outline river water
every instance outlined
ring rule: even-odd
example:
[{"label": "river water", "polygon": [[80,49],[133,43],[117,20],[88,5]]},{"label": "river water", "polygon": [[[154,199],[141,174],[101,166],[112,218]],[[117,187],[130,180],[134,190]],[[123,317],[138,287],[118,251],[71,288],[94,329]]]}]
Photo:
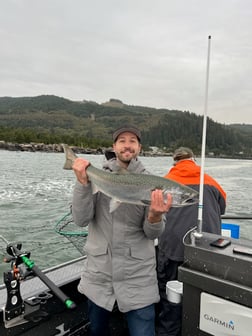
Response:
[{"label": "river water", "polygon": [[[55,224],[62,216],[68,212],[71,201],[73,187],[75,182],[75,176],[73,172],[62,169],[66,156],[62,153],[21,152],[0,150],[0,235],[4,236],[9,242],[23,242],[22,250],[31,252],[31,258],[39,268],[44,269],[79,256],[81,255],[68,240],[55,232]],[[218,181],[227,194],[227,207],[226,214],[233,215],[251,215],[252,193],[252,160],[210,159],[205,160],[205,171]],[[149,171],[153,174],[162,176],[168,171],[172,164],[172,157],[141,157],[141,160]],[[252,221],[225,220],[225,222],[240,224],[240,237],[252,240]],[[10,266],[2,262],[5,250],[5,243],[0,238],[0,284],[2,280],[2,271]],[[103,160],[103,155],[87,155],[86,157],[94,166],[101,168]],[[196,160],[200,165],[200,159]]]}]

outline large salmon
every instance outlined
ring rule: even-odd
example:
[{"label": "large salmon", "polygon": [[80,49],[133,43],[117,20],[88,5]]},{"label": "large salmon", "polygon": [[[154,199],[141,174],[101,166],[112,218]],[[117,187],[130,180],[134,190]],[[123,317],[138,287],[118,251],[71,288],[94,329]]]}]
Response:
[{"label": "large salmon", "polygon": [[[154,175],[130,173],[125,170],[121,173],[113,173],[102,170],[95,167],[90,164],[86,170],[90,182],[91,182],[94,193],[95,192],[99,191],[112,198],[110,210],[112,212],[121,203],[129,203],[147,206],[150,205],[151,197],[151,191],[158,189],[163,189],[164,198],[168,194],[172,194],[172,207],[180,207],[187,206],[198,203],[198,192],[193,189],[169,179]],[[72,169],[73,162],[77,157],[76,155],[68,145],[63,145],[66,158],[64,169]]]}]

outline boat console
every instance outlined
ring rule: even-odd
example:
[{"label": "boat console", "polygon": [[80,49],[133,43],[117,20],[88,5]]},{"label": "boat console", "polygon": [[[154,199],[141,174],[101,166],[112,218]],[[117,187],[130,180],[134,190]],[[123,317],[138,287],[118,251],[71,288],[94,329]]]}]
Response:
[{"label": "boat console", "polygon": [[183,284],[183,300],[182,298],[183,310],[182,336],[197,336],[202,335],[227,336],[232,335],[247,336],[251,335],[252,325],[252,242],[244,240],[223,237],[208,233],[202,233],[202,237],[198,237],[192,232],[185,237],[185,257],[183,265],[179,267],[179,279]]},{"label": "boat console", "polygon": [[[223,237],[203,232],[201,239],[191,233],[185,237],[185,261],[179,268],[179,279],[183,284],[182,306],[183,311],[182,328],[182,336],[206,336],[210,335],[219,336],[250,336],[252,328],[252,241]],[[34,266],[31,262],[29,252],[20,252],[21,246],[16,246],[15,250],[9,250],[11,266],[10,270],[4,273],[4,279],[5,285],[0,286],[0,336],[41,336],[48,335],[71,336],[88,335],[87,298],[77,291],[77,286],[82,272],[84,256],[74,260],[44,271],[42,275]],[[115,308],[111,318],[111,336],[128,336],[127,326],[122,313]],[[65,303],[69,298],[75,307],[67,307]]]}]

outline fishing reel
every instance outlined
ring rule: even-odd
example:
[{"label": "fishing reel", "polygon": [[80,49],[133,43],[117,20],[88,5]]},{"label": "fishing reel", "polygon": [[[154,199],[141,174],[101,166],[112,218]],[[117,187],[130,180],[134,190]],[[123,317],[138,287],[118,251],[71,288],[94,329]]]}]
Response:
[{"label": "fishing reel", "polygon": [[33,274],[32,270],[29,270],[25,264],[24,265],[23,257],[30,258],[30,252],[23,252],[21,251],[22,245],[22,243],[17,243],[16,246],[10,243],[9,243],[6,248],[7,255],[4,258],[4,262],[9,263],[11,263],[11,269],[15,278],[21,280],[22,280],[29,276]]},{"label": "fishing reel", "polygon": [[37,267],[33,261],[29,259],[30,255],[30,252],[21,252],[22,244],[20,243],[16,244],[16,245],[8,243],[6,249],[7,255],[4,259],[5,262],[11,262],[11,270],[4,272],[4,281],[7,291],[7,301],[4,310],[4,319],[5,327],[8,328],[16,326],[20,324],[27,323],[28,321],[37,322],[42,319],[47,318],[48,314],[40,309],[40,305],[52,297],[52,293],[41,293],[36,297],[29,298],[24,301],[21,296],[20,289],[20,282],[29,276],[29,275],[36,276],[47,285],[47,286],[65,305],[69,309],[74,309],[77,305],[69,298]]},{"label": "fishing reel", "polygon": [[15,245],[8,243],[6,250],[7,254],[4,258],[4,262],[11,263],[11,270],[4,272],[3,277],[7,292],[7,301],[4,310],[4,321],[7,328],[27,322],[24,318],[25,310],[25,303],[21,296],[20,289],[20,281],[24,279],[33,273],[24,263],[22,258],[25,257],[29,258],[30,252],[21,252],[22,244],[18,243]]}]

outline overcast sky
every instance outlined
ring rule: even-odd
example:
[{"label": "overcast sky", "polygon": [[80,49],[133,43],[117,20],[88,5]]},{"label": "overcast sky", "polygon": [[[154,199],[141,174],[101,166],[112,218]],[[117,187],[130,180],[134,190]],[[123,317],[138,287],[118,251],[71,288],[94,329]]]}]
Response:
[{"label": "overcast sky", "polygon": [[221,123],[252,123],[252,0],[76,0],[0,0],[0,39],[1,43],[0,56],[0,96],[18,97],[51,94],[75,100],[91,100],[101,104],[112,98],[120,99],[126,104],[189,111],[203,116],[204,110],[207,72],[208,36],[211,34],[209,84],[207,104],[207,113],[210,118]]}]

